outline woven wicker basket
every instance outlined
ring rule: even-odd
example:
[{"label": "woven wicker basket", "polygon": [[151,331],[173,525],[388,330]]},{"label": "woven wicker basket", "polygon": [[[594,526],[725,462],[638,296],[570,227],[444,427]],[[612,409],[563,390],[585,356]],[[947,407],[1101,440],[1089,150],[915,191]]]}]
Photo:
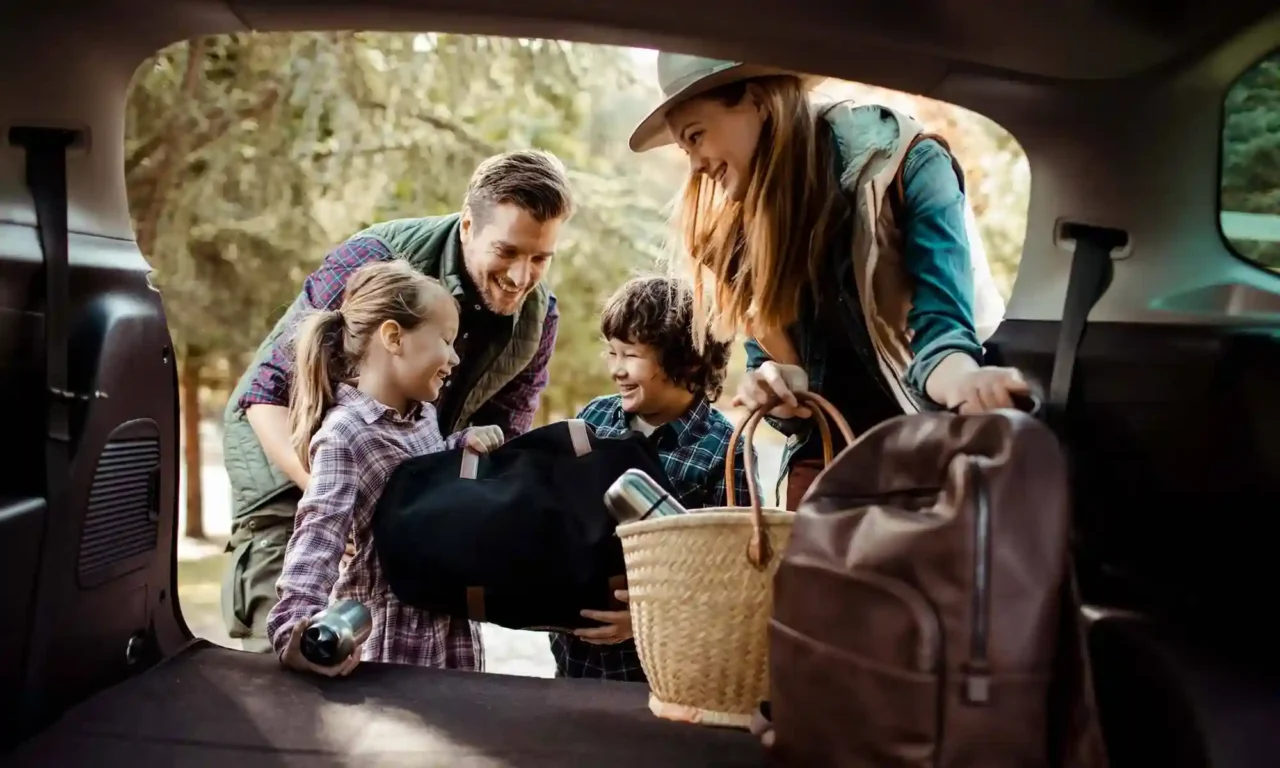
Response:
[{"label": "woven wicker basket", "polygon": [[[734,506],[734,449],[741,434],[749,445],[764,411],[756,411],[739,426],[729,444],[726,473],[728,507],[697,511],[693,514],[641,521],[617,527],[625,557],[633,629],[639,656],[651,688],[650,709],[660,717],[699,724],[748,728],[753,711],[768,693],[768,620],[772,612],[773,575],[790,536],[793,514],[780,509],[761,509],[751,451],[745,451],[751,507]],[[821,433],[826,463],[831,462],[832,442],[825,413],[835,420],[849,444],[854,441],[846,423],[825,399],[808,393],[800,398],[810,407]]]}]

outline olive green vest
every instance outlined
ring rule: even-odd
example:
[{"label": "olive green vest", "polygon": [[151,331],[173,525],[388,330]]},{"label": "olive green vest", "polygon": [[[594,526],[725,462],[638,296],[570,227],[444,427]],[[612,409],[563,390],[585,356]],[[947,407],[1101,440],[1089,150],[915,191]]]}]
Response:
[{"label": "olive green vest", "polygon": [[[292,332],[298,314],[306,311],[300,294],[262,343],[229,399],[224,415],[224,459],[232,490],[233,520],[239,520],[251,514],[292,486],[291,481],[268,460],[239,403],[240,398],[247,392],[259,366],[269,358],[273,344],[287,332]],[[464,265],[458,233],[460,214],[444,216],[394,220],[372,226],[351,238],[374,238],[386,245],[391,252],[425,274],[439,279],[455,296],[461,294]],[[467,395],[459,415],[457,429],[467,425],[476,411],[529,365],[539,345],[550,299],[549,290],[540,284],[512,319],[513,329],[509,342]]]}]

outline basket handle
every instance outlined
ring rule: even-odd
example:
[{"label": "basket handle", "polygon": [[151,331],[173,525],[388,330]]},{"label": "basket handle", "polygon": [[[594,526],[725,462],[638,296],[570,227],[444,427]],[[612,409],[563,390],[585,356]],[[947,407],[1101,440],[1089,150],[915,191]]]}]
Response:
[{"label": "basket handle", "polygon": [[[752,519],[752,537],[747,549],[747,556],[753,567],[763,570],[772,558],[772,551],[763,522],[763,516],[759,493],[755,479],[756,471],[753,453],[749,448],[753,443],[756,427],[773,406],[767,405],[755,410],[736,427],[728,445],[725,465],[726,499],[727,505],[731,507],[737,506],[734,475],[736,447],[740,436],[745,441],[744,458]],[[813,418],[819,429],[823,446],[824,467],[833,460],[833,448],[829,420],[834,421],[847,445],[853,443],[855,438],[846,420],[830,402],[815,393],[796,393],[797,400],[811,409]]]}]

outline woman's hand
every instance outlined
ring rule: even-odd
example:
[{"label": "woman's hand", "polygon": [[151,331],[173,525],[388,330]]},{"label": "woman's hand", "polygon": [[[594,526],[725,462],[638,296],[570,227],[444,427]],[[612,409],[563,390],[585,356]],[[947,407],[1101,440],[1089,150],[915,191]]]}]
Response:
[{"label": "woman's hand", "polygon": [[470,428],[466,437],[466,447],[477,453],[487,454],[501,446],[504,441],[504,433],[501,427],[489,425]]},{"label": "woman's hand", "polygon": [[[633,638],[630,610],[620,611],[601,611],[585,609],[580,612],[583,617],[602,622],[606,626],[575,629],[573,634],[589,643],[600,645],[612,645]],[[620,602],[629,603],[629,590],[618,590],[613,594]]]},{"label": "woman's hand", "polygon": [[301,644],[304,634],[310,623],[310,619],[305,619],[296,623],[291,631],[289,643],[281,657],[281,662],[284,667],[297,671],[309,672],[328,677],[346,676],[359,664],[362,653],[362,643],[357,643],[349,657],[340,664],[328,667],[314,664],[305,658],[301,651]]},{"label": "woman's hand", "polygon": [[948,390],[947,401],[943,404],[949,409],[957,410],[961,414],[980,414],[1003,408],[1014,408],[1013,395],[1029,395],[1030,387],[1017,369],[1012,368],[988,366],[978,368],[958,376]]},{"label": "woman's hand", "polygon": [[801,406],[795,394],[808,392],[808,376],[802,367],[766,361],[757,369],[746,374],[742,379],[732,403],[736,407],[744,407],[752,412],[762,407],[773,406],[768,415],[779,419],[808,418],[811,414],[809,407]]},{"label": "woman's hand", "polygon": [[1016,408],[1013,397],[1017,395],[1030,395],[1030,386],[1017,369],[1004,367],[982,366],[967,354],[955,351],[943,358],[936,366],[925,383],[926,394],[932,401],[958,413],[967,415],[984,413],[1003,408]]}]

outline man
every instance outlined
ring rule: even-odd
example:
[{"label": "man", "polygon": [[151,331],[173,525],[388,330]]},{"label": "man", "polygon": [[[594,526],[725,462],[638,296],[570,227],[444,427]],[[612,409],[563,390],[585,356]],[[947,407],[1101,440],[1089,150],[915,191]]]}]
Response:
[{"label": "man", "polygon": [[445,216],[395,220],[372,226],[340,244],[308,278],[293,305],[264,341],[229,400],[225,415],[224,455],[233,495],[233,529],[228,548],[233,554],[223,583],[222,606],[230,636],[242,639],[246,650],[265,652],[271,649],[265,634],[265,619],[276,598],[276,587],[297,504],[309,478],[291,447],[288,420],[289,384],[293,362],[291,342],[298,320],[310,310],[338,308],[348,276],[359,267],[374,260],[404,259],[425,274],[438,278],[460,302],[461,322],[455,345],[460,360],[436,403],[441,429],[447,434],[468,425],[499,425],[509,439],[528,430],[548,379],[547,368],[554,346],[558,321],[556,299],[541,282],[556,249],[560,229],[573,210],[564,166],[552,155],[535,151],[519,151],[488,158],[472,175],[461,212]]}]

